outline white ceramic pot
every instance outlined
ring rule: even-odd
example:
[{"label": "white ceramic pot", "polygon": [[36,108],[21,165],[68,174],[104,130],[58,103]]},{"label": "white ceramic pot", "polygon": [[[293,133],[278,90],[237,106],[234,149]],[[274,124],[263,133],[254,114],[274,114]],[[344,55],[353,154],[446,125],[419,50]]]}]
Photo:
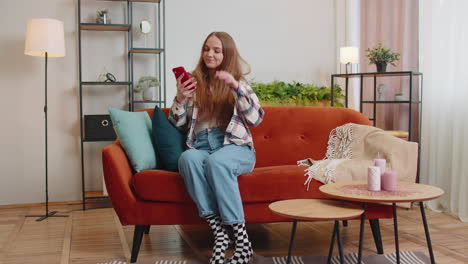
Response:
[{"label": "white ceramic pot", "polygon": [[156,87],[149,87],[143,91],[143,100],[154,100],[156,93]]},{"label": "white ceramic pot", "polygon": [[142,95],[143,92],[139,91],[141,92],[133,92],[133,100],[135,101],[139,101],[143,100]]},{"label": "white ceramic pot", "polygon": [[403,95],[395,95],[395,100],[398,101],[404,101],[405,100],[405,96]]}]

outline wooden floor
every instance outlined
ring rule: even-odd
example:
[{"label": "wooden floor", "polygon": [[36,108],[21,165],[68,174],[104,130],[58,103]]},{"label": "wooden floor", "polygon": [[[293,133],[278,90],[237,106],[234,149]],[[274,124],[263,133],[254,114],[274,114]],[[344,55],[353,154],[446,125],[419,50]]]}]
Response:
[{"label": "wooden floor", "polygon": [[[43,214],[44,207],[0,209],[0,264],[29,263],[91,264],[116,260],[124,261],[129,258],[133,231],[131,226],[122,227],[113,209],[109,208],[80,211],[80,205],[51,206],[51,210],[70,211],[67,218],[53,218],[37,223],[34,218],[24,218],[28,214]],[[164,259],[180,260],[197,258],[208,259],[210,254],[212,241],[208,227],[204,226],[153,226],[149,235],[145,235],[140,252],[139,261],[152,261]],[[463,223],[451,216],[426,210],[437,263],[468,263],[468,223]],[[255,254],[265,256],[283,256],[287,254],[291,223],[276,223],[272,224],[248,224],[248,232],[253,243]],[[332,227],[332,222],[324,222],[306,223],[298,223],[294,252],[295,255],[327,255]],[[400,250],[409,250],[422,251],[428,256],[423,228],[420,218],[419,207],[409,210],[403,209],[399,210]],[[359,221],[351,221],[348,227],[343,230],[345,253],[358,251]],[[393,221],[384,219],[381,225],[385,253],[394,252]],[[365,233],[364,254],[376,254],[370,229],[367,223]]]}]

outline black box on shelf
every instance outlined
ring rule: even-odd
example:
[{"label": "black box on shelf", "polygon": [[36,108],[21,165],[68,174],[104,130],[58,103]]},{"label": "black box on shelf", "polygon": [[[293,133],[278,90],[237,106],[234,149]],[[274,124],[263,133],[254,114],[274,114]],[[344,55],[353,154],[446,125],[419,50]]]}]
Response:
[{"label": "black box on shelf", "polygon": [[110,115],[84,115],[84,122],[85,140],[115,140],[116,136]]}]

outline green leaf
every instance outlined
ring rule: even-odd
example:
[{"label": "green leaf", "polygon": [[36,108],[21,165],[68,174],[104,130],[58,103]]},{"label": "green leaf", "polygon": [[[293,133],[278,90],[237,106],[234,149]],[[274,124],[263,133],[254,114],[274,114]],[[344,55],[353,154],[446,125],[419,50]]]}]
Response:
[{"label": "green leaf", "polygon": [[[264,83],[253,81],[250,84],[260,101],[269,105],[280,105],[284,104],[297,105],[320,105],[320,101],[328,100],[329,101],[331,97],[331,91],[330,87],[320,86],[313,84],[302,83],[294,81],[289,83],[274,80],[274,82]],[[335,106],[343,106],[342,102],[345,98],[339,85],[335,83],[334,88],[334,96]]]}]

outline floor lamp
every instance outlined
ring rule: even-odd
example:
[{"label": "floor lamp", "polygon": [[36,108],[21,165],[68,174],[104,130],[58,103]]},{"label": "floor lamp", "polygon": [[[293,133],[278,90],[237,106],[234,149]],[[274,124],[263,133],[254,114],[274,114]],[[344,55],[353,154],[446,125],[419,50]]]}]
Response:
[{"label": "floor lamp", "polygon": [[25,44],[25,55],[45,57],[45,103],[44,107],[45,121],[45,184],[46,206],[45,215],[28,215],[25,217],[40,217],[35,221],[41,221],[49,217],[67,217],[67,215],[56,215],[57,211],[49,212],[48,205],[48,165],[47,118],[47,67],[48,57],[64,57],[65,55],[64,33],[63,22],[53,19],[40,18],[42,19],[32,19],[28,21]]}]

